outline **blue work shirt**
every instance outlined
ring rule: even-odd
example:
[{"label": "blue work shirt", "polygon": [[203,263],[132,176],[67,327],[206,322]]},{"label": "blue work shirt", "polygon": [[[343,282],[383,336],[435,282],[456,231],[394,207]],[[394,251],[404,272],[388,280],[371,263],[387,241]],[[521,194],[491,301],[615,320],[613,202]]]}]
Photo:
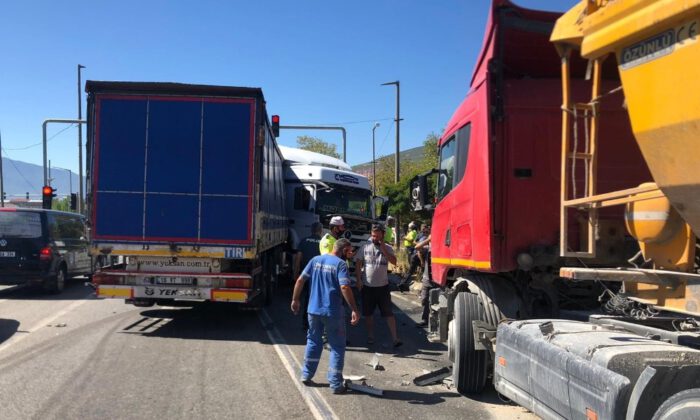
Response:
[{"label": "blue work shirt", "polygon": [[351,281],[349,277],[346,263],[341,259],[331,254],[324,254],[311,259],[304,269],[301,275],[309,284],[310,296],[308,308],[308,313],[310,314],[333,317],[345,316],[342,306],[342,299],[341,286],[351,286]]}]

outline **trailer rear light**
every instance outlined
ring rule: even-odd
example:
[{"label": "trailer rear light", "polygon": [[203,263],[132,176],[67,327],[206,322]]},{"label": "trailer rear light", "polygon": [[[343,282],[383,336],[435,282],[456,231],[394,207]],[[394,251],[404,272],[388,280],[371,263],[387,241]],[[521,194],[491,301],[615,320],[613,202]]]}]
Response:
[{"label": "trailer rear light", "polygon": [[499,356],[498,361],[499,365],[505,367],[507,363],[505,358],[501,356]]},{"label": "trailer rear light", "polygon": [[251,279],[247,278],[245,279],[225,279],[223,283],[223,287],[226,288],[235,288],[250,289],[251,287]]},{"label": "trailer rear light", "polygon": [[45,247],[41,249],[39,253],[40,261],[48,261],[52,259],[53,255],[53,251],[51,247]]},{"label": "trailer rear light", "polygon": [[109,275],[102,272],[95,272],[92,277],[92,283],[98,285],[115,285],[124,284],[124,277],[119,275]]}]

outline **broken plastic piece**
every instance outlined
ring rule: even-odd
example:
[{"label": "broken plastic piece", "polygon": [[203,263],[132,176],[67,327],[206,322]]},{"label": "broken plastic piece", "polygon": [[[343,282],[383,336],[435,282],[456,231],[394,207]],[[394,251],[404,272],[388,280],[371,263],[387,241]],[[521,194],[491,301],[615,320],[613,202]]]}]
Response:
[{"label": "broken plastic piece", "polygon": [[344,383],[347,388],[351,390],[377,396],[383,396],[384,392],[382,389],[379,389],[369,385],[368,386],[364,380],[361,384],[354,383],[350,380],[346,379]]},{"label": "broken plastic piece", "polygon": [[372,357],[371,362],[366,364],[371,367],[375,370],[384,370],[384,368],[380,363],[380,358],[381,354],[377,353],[375,353]]},{"label": "broken plastic piece", "polygon": [[414,378],[413,383],[418,386],[423,386],[439,382],[451,376],[452,374],[452,366],[447,366],[442,368],[441,368]]}]

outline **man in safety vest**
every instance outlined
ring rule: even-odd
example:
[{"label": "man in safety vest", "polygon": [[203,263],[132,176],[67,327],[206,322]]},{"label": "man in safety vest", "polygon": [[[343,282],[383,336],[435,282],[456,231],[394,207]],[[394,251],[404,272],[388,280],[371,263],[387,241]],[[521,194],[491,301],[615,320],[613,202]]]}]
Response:
[{"label": "man in safety vest", "polygon": [[332,253],[334,244],[335,244],[336,240],[340,238],[345,229],[344,226],[344,220],[339,216],[335,216],[331,218],[329,225],[329,233],[326,233],[322,238],[319,245],[320,254],[323,255]]},{"label": "man in safety vest", "polygon": [[388,216],[386,220],[386,230],[384,238],[385,243],[386,243],[392,246],[395,246],[395,238],[396,236],[394,227],[393,227],[395,223],[395,219],[392,216]]},{"label": "man in safety vest", "polygon": [[408,226],[408,232],[404,235],[403,240],[403,245],[406,251],[408,262],[408,269],[407,273],[401,282],[398,287],[402,291],[408,291],[409,285],[413,282],[411,278],[413,274],[410,268],[412,265],[412,260],[414,256],[415,245],[418,234],[417,229],[417,225],[415,222],[411,221]]}]

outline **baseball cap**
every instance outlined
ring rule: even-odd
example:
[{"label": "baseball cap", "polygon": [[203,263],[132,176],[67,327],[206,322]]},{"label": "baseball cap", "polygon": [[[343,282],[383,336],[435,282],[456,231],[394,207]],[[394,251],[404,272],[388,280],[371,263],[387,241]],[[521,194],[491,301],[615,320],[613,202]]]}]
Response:
[{"label": "baseball cap", "polygon": [[341,216],[335,216],[331,218],[329,225],[332,226],[340,226],[344,225],[344,221]]}]

